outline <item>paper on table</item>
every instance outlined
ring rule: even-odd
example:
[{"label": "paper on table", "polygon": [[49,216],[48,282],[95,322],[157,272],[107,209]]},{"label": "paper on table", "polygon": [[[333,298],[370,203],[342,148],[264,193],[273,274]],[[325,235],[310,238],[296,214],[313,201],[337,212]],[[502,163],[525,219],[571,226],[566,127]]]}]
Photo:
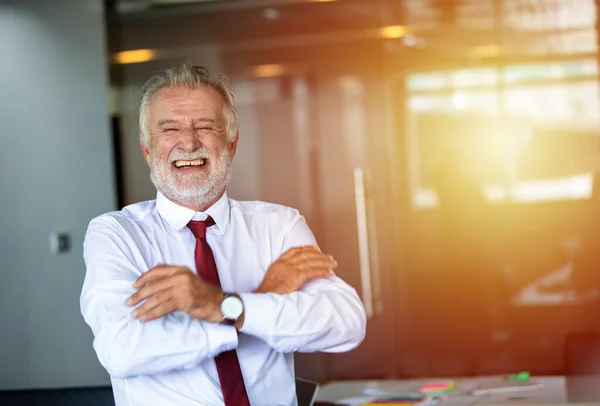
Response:
[{"label": "paper on table", "polygon": [[446,398],[442,404],[442,406],[469,406],[477,404],[478,398],[473,396],[467,395],[451,395]]},{"label": "paper on table", "polygon": [[372,401],[373,397],[371,396],[369,397],[352,397],[340,400],[335,402],[335,404],[349,406],[359,406]]},{"label": "paper on table", "polygon": [[379,397],[384,397],[405,396],[409,396],[422,397],[423,395],[419,393],[415,393],[397,392],[387,391],[375,388],[366,388],[362,391],[364,395]]},{"label": "paper on table", "polygon": [[543,384],[532,381],[527,383],[516,383],[504,381],[500,381],[498,382],[488,382],[478,387],[473,390],[472,394],[477,396],[480,395],[485,395],[501,393],[514,392],[532,391],[541,388]]}]

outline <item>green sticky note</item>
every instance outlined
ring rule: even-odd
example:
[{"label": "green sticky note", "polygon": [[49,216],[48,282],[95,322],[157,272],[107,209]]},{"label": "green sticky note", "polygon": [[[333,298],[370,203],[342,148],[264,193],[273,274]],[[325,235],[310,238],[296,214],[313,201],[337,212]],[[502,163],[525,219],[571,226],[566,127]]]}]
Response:
[{"label": "green sticky note", "polygon": [[508,380],[512,381],[527,382],[529,381],[530,377],[530,373],[525,371],[521,372],[517,373],[519,374],[513,374],[509,375]]}]

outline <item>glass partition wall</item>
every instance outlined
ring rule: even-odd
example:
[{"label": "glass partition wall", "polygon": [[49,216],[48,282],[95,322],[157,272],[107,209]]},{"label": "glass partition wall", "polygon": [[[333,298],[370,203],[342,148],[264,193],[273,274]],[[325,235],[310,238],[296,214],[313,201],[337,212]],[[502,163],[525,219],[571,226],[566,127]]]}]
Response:
[{"label": "glass partition wall", "polygon": [[406,285],[406,310],[402,312],[404,357],[399,365],[407,375],[464,375],[529,370],[539,373],[562,373],[565,339],[569,334],[596,331],[600,289],[598,238],[598,172],[600,160],[600,117],[596,23],[596,8],[593,1],[509,1],[455,1],[453,7],[430,8],[432,2],[416,1],[406,2],[407,19],[421,35],[415,34],[411,44],[437,56],[409,68],[392,80],[394,92],[403,95],[396,106],[404,160],[398,170],[406,172],[405,251],[401,281]]}]

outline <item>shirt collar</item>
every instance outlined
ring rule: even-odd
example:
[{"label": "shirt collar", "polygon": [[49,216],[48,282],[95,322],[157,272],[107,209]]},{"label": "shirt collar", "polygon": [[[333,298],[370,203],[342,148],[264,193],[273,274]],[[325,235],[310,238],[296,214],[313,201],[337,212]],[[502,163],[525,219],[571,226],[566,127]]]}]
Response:
[{"label": "shirt collar", "polygon": [[185,227],[192,220],[205,220],[208,216],[212,217],[216,224],[217,228],[219,234],[224,234],[229,222],[230,207],[226,191],[218,201],[211,206],[204,212],[197,212],[188,208],[179,205],[168,199],[159,192],[157,192],[156,205],[159,215],[164,219],[175,229],[179,231]]}]

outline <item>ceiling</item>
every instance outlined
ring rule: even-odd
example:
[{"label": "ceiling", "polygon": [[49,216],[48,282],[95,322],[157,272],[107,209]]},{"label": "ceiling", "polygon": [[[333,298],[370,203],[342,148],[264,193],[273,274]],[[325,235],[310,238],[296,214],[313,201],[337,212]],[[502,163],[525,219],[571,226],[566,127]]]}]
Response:
[{"label": "ceiling", "polygon": [[[109,30],[111,51],[147,48],[169,50],[188,50],[207,44],[218,44],[223,49],[238,53],[278,50],[292,54],[296,48],[319,48],[335,46],[368,46],[369,42],[380,44],[383,39],[386,51],[412,57],[427,54],[431,58],[494,58],[502,55],[541,56],[551,54],[591,54],[596,52],[597,42],[595,27],[596,11],[594,0],[341,0],[333,1],[299,0],[113,0],[109,3]],[[387,37],[382,27],[402,27],[402,35]]]}]

